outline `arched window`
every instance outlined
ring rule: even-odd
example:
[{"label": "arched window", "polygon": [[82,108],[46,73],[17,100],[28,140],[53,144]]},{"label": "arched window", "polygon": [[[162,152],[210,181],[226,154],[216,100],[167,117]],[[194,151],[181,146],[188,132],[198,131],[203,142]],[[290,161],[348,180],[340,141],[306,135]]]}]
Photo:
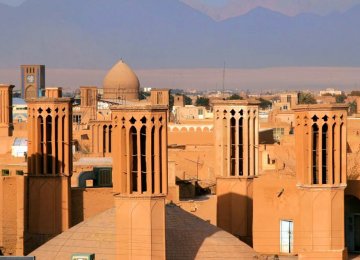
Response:
[{"label": "arched window", "polygon": [[[344,152],[346,152],[347,151],[343,151],[343,128],[344,124],[342,123],[340,126],[340,131],[339,136],[340,140],[339,145],[339,156],[340,154],[339,163],[340,165],[339,166],[340,182],[341,184],[343,180],[342,179],[342,169],[343,165],[342,161],[343,159],[342,157]],[[346,155],[347,154],[343,155],[346,156]]]},{"label": "arched window", "polygon": [[140,150],[141,158],[141,192],[146,192],[147,190],[147,176],[146,157],[146,126],[142,126],[141,130],[140,131],[140,146],[141,152]]},{"label": "arched window", "polygon": [[52,147],[52,118],[49,114],[46,118],[46,163],[47,167],[46,172],[48,174],[52,174],[52,158],[53,154]]},{"label": "arched window", "polygon": [[230,174],[231,176],[235,176],[236,166],[236,121],[234,117],[233,116],[230,120]]},{"label": "arched window", "polygon": [[319,171],[318,167],[319,157],[318,147],[319,141],[319,129],[317,125],[318,124],[313,124],[312,129],[312,180],[313,184],[319,184],[319,175],[318,177]]},{"label": "arched window", "polygon": [[101,152],[106,153],[107,149],[106,150],[107,144],[106,139],[107,131],[107,127],[108,126],[104,125],[102,131],[103,129],[102,133],[103,137],[102,135],[103,145],[103,151]]},{"label": "arched window", "polygon": [[242,116],[239,120],[239,131],[238,135],[239,141],[239,175],[242,176],[243,176],[243,119]]},{"label": "arched window", "polygon": [[108,152],[111,153],[112,147],[112,126],[111,124],[108,128],[108,134],[109,138],[108,145]]},{"label": "arched window", "polygon": [[37,122],[38,126],[38,129],[40,129],[40,148],[39,161],[39,165],[40,169],[38,169],[38,172],[42,174],[44,174],[44,169],[43,164],[44,158],[44,124],[42,116],[38,116]]},{"label": "arched window", "polygon": [[161,126],[159,130],[159,170],[160,186],[160,193],[164,192],[163,191],[162,186],[162,180],[163,176],[161,175],[163,174],[162,167],[163,169],[162,160],[162,143],[163,131],[163,127]]},{"label": "arched window", "polygon": [[57,115],[55,118],[55,126],[54,124],[55,135],[54,139],[55,145],[55,149],[54,153],[55,159],[55,174],[58,174],[59,172],[59,167],[58,144],[58,122],[59,118]]},{"label": "arched window", "polygon": [[155,128],[153,125],[151,133],[151,181],[152,193],[156,192],[155,191],[155,151],[154,140],[155,132]]},{"label": "arched window", "polygon": [[138,166],[138,160],[137,141],[137,132],[135,127],[133,125],[130,129],[130,149],[131,163],[130,168],[131,166],[131,176],[132,190],[133,192],[137,192],[138,190],[137,184]]},{"label": "arched window", "polygon": [[322,128],[322,148],[321,152],[322,160],[322,184],[326,184],[328,182],[328,178],[327,171],[328,171],[327,164],[328,144],[328,125],[326,124],[324,124]]}]

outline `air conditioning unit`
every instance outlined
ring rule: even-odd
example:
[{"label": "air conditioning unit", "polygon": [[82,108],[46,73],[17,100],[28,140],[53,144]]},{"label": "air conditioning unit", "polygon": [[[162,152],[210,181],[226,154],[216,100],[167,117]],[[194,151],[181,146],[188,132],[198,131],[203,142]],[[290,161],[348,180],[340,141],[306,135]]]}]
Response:
[{"label": "air conditioning unit", "polygon": [[95,260],[95,254],[87,253],[76,253],[72,255],[71,260]]}]

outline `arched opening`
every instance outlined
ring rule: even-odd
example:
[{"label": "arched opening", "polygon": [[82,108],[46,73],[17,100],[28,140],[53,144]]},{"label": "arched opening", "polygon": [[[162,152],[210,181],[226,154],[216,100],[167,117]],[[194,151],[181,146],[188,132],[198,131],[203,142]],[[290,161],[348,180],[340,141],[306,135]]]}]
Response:
[{"label": "arched opening", "polygon": [[129,173],[127,173],[127,158],[126,139],[126,128],[123,126],[121,129],[121,134],[120,132],[121,138],[120,137],[121,142],[121,146],[120,146],[122,158],[121,156],[121,166],[120,164],[121,170],[121,176],[123,185],[121,187],[124,193],[130,192],[126,189],[129,189],[130,191],[130,187],[127,187],[126,183],[127,181],[127,174],[131,174]]},{"label": "arched opening", "polygon": [[147,190],[147,181],[146,174],[147,176],[146,157],[146,126],[142,126],[140,132],[140,146],[141,164],[140,162],[141,168],[141,192],[146,192]]},{"label": "arched opening", "polygon": [[112,147],[112,125],[109,125],[108,130],[108,134],[109,138],[108,143],[108,152],[111,153]]},{"label": "arched opening", "polygon": [[130,129],[130,149],[131,163],[130,167],[131,167],[130,173],[131,171],[131,191],[133,192],[137,192],[138,190],[137,184],[138,166],[138,160],[137,141],[137,131],[135,127],[133,125]]},{"label": "arched opening", "polygon": [[46,173],[48,174],[52,174],[52,157],[53,153],[52,148],[52,118],[49,114],[46,118]]},{"label": "arched opening", "polygon": [[54,139],[55,145],[55,149],[54,153],[55,159],[55,174],[58,174],[59,172],[59,166],[58,149],[58,122],[59,118],[57,115],[55,118],[55,126],[54,124],[55,135]]},{"label": "arched opening", "polygon": [[107,149],[107,143],[106,141],[107,137],[106,139],[107,133],[107,125],[104,125],[102,131],[103,129],[102,133],[103,149],[102,153],[103,152],[105,154],[107,150],[106,147]]},{"label": "arched opening", "polygon": [[44,158],[44,124],[42,116],[38,116],[37,122],[38,128],[40,131],[40,152],[38,156],[39,156],[37,164],[39,165],[38,173],[44,174],[44,169],[43,164]]},{"label": "arched opening", "polygon": [[319,184],[319,167],[318,169],[319,155],[318,147],[319,141],[319,129],[317,125],[318,124],[313,124],[312,129],[312,184]]},{"label": "arched opening", "polygon": [[27,87],[25,91],[25,98],[35,98],[37,97],[36,88],[35,86],[31,85]]},{"label": "arched opening", "polygon": [[235,176],[236,166],[236,121],[234,117],[233,116],[230,120],[230,174],[231,176]]},{"label": "arched opening", "polygon": [[155,149],[154,142],[155,130],[155,126],[152,127],[151,136],[151,183],[152,191],[150,192],[154,193],[155,191]]},{"label": "arched opening", "polygon": [[[342,183],[343,182],[342,177],[343,158],[343,153],[346,153],[346,151],[343,151],[343,124],[344,126],[343,122],[340,126],[340,131],[339,135],[340,139],[339,146],[339,157],[341,158],[337,159],[339,160],[339,169],[340,179],[340,183]],[[344,154],[345,157],[347,155],[345,154]]]},{"label": "arched opening", "polygon": [[332,184],[336,183],[335,182],[335,155],[336,153],[335,148],[335,144],[336,128],[336,123],[334,123],[332,127],[332,146],[331,150],[332,156],[331,154],[332,158],[332,178],[333,182]]},{"label": "arched opening", "polygon": [[345,237],[346,245],[348,249],[349,252],[355,252],[360,253],[360,199],[354,196],[350,195],[346,195],[345,198]]},{"label": "arched opening", "polygon": [[239,120],[239,131],[238,135],[239,141],[239,175],[242,176],[243,176],[243,119],[242,116]]},{"label": "arched opening", "polygon": [[159,130],[159,170],[160,186],[160,193],[164,192],[163,191],[162,186],[162,181],[163,175],[162,177],[163,172],[162,157],[162,144],[163,140],[162,142],[163,132],[163,126],[161,126]]},{"label": "arched opening", "polygon": [[62,147],[61,152],[62,150],[61,159],[61,170],[60,168],[61,173],[64,173],[65,169],[64,170],[65,166],[65,141],[64,137],[65,131],[64,133],[65,129],[65,116],[62,117],[61,130],[61,143]]},{"label": "arched opening", "polygon": [[328,170],[327,166],[328,148],[328,125],[326,124],[325,123],[322,127],[322,146],[321,150],[322,162],[322,184],[324,184],[328,183]]}]

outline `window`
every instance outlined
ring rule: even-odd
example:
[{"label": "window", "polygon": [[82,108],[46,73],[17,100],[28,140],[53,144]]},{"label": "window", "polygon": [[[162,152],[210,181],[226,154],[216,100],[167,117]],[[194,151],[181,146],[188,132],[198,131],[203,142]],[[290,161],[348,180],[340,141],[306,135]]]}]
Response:
[{"label": "window", "polygon": [[99,187],[112,187],[112,169],[110,168],[94,168],[95,176],[94,186]]},{"label": "window", "polygon": [[313,184],[319,184],[319,175],[318,177],[319,171],[318,167],[319,157],[318,147],[319,139],[319,129],[317,125],[315,123],[312,127],[312,180]]},{"label": "window", "polygon": [[291,253],[293,250],[293,221],[289,220],[281,220],[280,223],[280,252],[285,253]]},{"label": "window", "polygon": [[230,123],[230,174],[231,176],[235,176],[236,156],[236,142],[235,138],[236,132],[236,126],[235,122],[236,122],[235,118],[231,118]]},{"label": "window", "polygon": [[23,170],[16,170],[16,175],[24,175],[24,174]]},{"label": "window", "polygon": [[10,171],[7,169],[2,169],[2,176],[10,176]]}]

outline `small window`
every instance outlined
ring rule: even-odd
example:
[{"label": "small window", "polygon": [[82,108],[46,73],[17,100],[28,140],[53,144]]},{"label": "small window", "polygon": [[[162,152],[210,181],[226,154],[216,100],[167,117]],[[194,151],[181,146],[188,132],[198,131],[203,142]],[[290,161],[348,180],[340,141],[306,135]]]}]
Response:
[{"label": "small window", "polygon": [[7,169],[2,169],[2,176],[10,176],[10,171]]},{"label": "small window", "polygon": [[24,174],[23,170],[16,170],[16,175],[24,175]]},{"label": "small window", "polygon": [[110,168],[96,168],[94,169],[95,175],[94,186],[97,187],[112,187],[112,169]]}]

